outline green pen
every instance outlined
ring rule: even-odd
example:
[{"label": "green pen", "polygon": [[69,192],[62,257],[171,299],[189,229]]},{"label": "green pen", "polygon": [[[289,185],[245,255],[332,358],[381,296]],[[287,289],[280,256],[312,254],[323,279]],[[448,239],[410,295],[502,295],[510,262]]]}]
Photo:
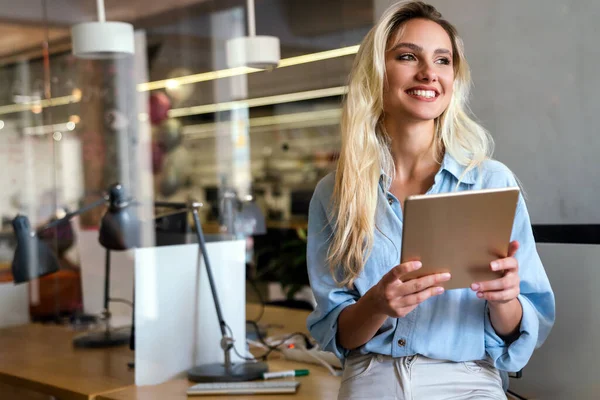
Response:
[{"label": "green pen", "polygon": [[263,373],[263,379],[269,379],[278,378],[289,377],[304,376],[309,375],[309,370],[307,369],[298,369],[296,370],[281,371],[275,372],[269,372]]}]

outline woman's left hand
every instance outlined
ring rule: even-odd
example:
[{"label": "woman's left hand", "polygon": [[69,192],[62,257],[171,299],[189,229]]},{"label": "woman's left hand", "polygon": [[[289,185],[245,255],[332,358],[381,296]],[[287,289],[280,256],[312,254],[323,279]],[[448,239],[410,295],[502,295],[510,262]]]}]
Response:
[{"label": "woman's left hand", "polygon": [[508,255],[506,258],[496,260],[490,263],[491,269],[495,271],[504,271],[504,276],[498,279],[482,282],[473,283],[470,288],[477,292],[477,297],[487,300],[488,302],[501,304],[509,302],[517,298],[520,293],[520,278],[518,272],[519,267],[517,259],[514,256],[519,248],[519,244],[516,240],[509,244]]}]

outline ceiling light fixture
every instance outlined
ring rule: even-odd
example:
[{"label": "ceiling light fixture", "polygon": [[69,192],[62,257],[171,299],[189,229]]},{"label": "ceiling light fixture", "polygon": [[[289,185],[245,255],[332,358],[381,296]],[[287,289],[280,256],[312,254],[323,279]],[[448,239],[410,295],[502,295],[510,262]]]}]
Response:
[{"label": "ceiling light fixture", "polygon": [[248,37],[239,37],[231,39],[226,42],[226,55],[227,63],[229,68],[242,67],[246,67],[262,69],[271,69],[278,66],[280,59],[280,45],[279,38],[272,36],[256,36],[255,21],[255,13],[254,0],[247,0]]},{"label": "ceiling light fixture", "polygon": [[192,115],[206,114],[243,108],[250,108],[268,105],[278,104],[329,97],[344,95],[347,92],[348,86],[337,87],[277,95],[251,99],[227,102],[204,105],[174,109],[169,110],[168,115],[170,118],[174,118]]},{"label": "ceiling light fixture", "polygon": [[134,34],[133,27],[130,23],[116,22],[107,22],[105,19],[105,13],[104,0],[96,0],[97,7],[98,21],[81,23],[74,26],[71,31],[72,37],[72,50],[74,55],[79,58],[94,59],[117,58],[134,53]]},{"label": "ceiling light fixture", "polygon": [[[195,106],[173,109],[169,110],[168,116],[172,118],[211,113],[236,109],[243,107],[255,107],[285,103],[344,95],[347,92],[348,86],[341,86],[301,92],[288,93],[277,95],[251,99]],[[40,101],[35,104],[16,104],[0,106],[0,115],[9,114],[21,111],[31,111],[33,107],[39,107],[43,108],[76,103],[82,100],[71,95],[54,98]],[[149,116],[140,114],[140,121],[145,121]],[[79,116],[71,116],[76,117],[79,121]]]},{"label": "ceiling light fixture", "polygon": [[[208,81],[262,71],[263,70],[244,67],[239,67],[202,73],[174,78],[138,84],[137,90],[141,92],[162,89],[167,87],[171,87]],[[44,100],[30,101],[0,106],[0,115],[26,111],[31,111],[33,105],[38,104],[43,108],[78,103],[81,99],[82,94],[80,89],[74,89],[72,95],[62,96]],[[359,46],[355,45],[321,52],[313,53],[282,59],[278,67],[281,68],[340,57],[356,54]]]},{"label": "ceiling light fixture", "polygon": [[[263,117],[256,117],[248,119],[248,123],[252,133],[260,133],[273,130],[271,129],[261,129],[276,126],[280,128],[286,128],[290,129],[297,128],[303,128],[316,126],[339,125],[342,110],[339,107],[334,109],[329,109],[276,115]],[[199,140],[208,139],[216,137],[218,124],[214,123],[207,123],[203,124],[189,125],[183,128],[183,134],[187,140]],[[239,121],[229,121],[228,124],[237,124]],[[231,134],[228,132],[223,132],[223,137]]]},{"label": "ceiling light fixture", "polygon": [[[238,67],[212,71],[173,78],[137,84],[137,88],[139,92],[157,90],[169,87],[176,82],[180,85],[185,85],[225,78],[258,72],[262,72],[263,70],[254,68],[242,67]],[[331,59],[356,54],[360,45],[354,45],[345,47],[287,58],[280,61],[277,69]]]},{"label": "ceiling light fixture", "polygon": [[71,95],[63,96],[31,102],[5,105],[0,107],[0,115],[9,114],[19,112],[30,111],[48,107],[64,105],[78,102],[80,100]]},{"label": "ceiling light fixture", "polygon": [[22,131],[24,135],[38,136],[50,134],[57,132],[73,131],[75,128],[75,124],[69,121],[64,123],[36,126],[24,127]]}]

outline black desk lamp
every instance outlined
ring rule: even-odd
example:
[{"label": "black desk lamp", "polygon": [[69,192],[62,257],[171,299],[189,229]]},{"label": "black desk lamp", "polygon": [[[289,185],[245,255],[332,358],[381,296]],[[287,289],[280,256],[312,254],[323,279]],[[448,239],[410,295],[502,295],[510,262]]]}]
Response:
[{"label": "black desk lamp", "polygon": [[246,362],[235,364],[231,362],[231,354],[234,344],[234,339],[226,332],[229,328],[226,323],[223,316],[208,256],[203,232],[197,209],[203,205],[195,202],[190,204],[165,202],[156,202],[154,206],[158,207],[173,208],[185,212],[192,211],[198,243],[202,254],[213,299],[218,319],[222,337],[220,345],[224,353],[224,364],[217,363],[202,365],[194,367],[188,371],[188,379],[195,382],[222,382],[245,381],[262,379],[262,374],[268,371],[268,367],[266,363],[262,362]]},{"label": "black desk lamp", "polygon": [[70,220],[74,217],[102,205],[108,205],[107,210],[102,219],[99,232],[99,242],[106,249],[104,295],[104,309],[102,314],[106,329],[80,336],[74,339],[74,347],[107,347],[128,344],[130,337],[129,332],[112,331],[109,324],[111,315],[109,307],[110,299],[110,250],[125,250],[136,246],[138,239],[138,223],[134,216],[128,208],[129,202],[126,198],[123,188],[119,183],[110,187],[107,194],[101,199],[48,224],[40,228],[36,232],[32,232],[28,218],[22,215],[17,215],[13,220],[13,227],[17,242],[15,253],[12,264],[12,270],[15,284],[26,282],[57,271],[59,267],[57,259],[46,243],[38,238],[44,231],[58,226]]}]

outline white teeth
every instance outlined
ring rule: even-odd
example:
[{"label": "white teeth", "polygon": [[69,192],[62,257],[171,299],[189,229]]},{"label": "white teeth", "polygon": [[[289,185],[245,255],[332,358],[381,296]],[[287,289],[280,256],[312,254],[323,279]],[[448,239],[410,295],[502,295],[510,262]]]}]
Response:
[{"label": "white teeth", "polygon": [[427,98],[432,98],[436,96],[436,92],[432,90],[409,90],[407,93],[409,94]]}]

